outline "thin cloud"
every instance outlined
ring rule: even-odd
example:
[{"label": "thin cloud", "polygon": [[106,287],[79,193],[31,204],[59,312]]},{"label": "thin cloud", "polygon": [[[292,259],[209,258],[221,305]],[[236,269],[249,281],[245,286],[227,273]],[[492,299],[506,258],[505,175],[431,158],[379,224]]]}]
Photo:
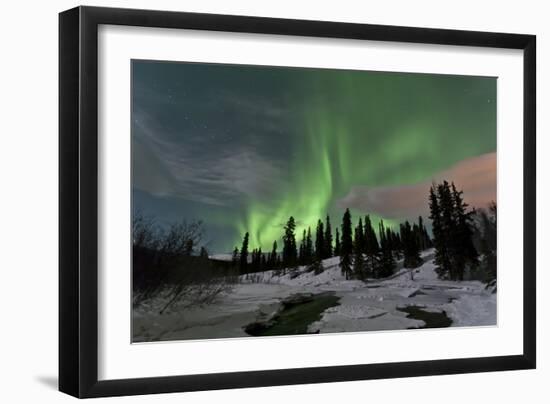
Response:
[{"label": "thin cloud", "polygon": [[134,144],[133,183],[136,188],[157,196],[176,197],[197,202],[222,206],[244,196],[259,197],[277,186],[274,182],[277,178],[281,178],[280,169],[275,162],[266,160],[254,150],[245,146],[240,146],[225,150],[205,150],[200,141],[183,143],[169,140],[169,136],[162,136],[148,121],[143,114],[135,122]]},{"label": "thin cloud", "polygon": [[454,182],[458,188],[463,190],[465,200],[470,206],[479,207],[484,207],[492,201],[496,201],[496,171],[497,167],[496,152],[493,152],[464,160],[448,169],[433,176],[420,183],[409,185],[385,187],[367,187],[361,186],[353,187],[346,196],[337,201],[337,205],[342,208],[352,208],[367,213],[373,213],[385,217],[394,219],[413,218],[419,215],[428,215],[428,193],[432,182],[439,182],[445,180]]}]

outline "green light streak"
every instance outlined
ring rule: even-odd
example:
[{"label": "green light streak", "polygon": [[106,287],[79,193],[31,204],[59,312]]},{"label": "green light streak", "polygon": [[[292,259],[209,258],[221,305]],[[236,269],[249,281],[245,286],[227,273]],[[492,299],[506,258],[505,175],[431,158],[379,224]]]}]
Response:
[{"label": "green light streak", "polygon": [[[306,79],[294,84],[300,92],[308,95],[298,111],[298,122],[294,122],[295,131],[290,138],[289,177],[283,187],[262,201],[250,200],[244,216],[236,225],[240,238],[248,230],[251,246],[269,250],[274,240],[280,240],[285,223],[292,214],[297,222],[297,241],[301,240],[302,231],[309,226],[314,229],[318,220],[330,214],[333,228],[340,225],[343,211],[335,202],[344,196],[355,186],[403,185],[418,182],[466,157],[494,148],[494,139],[486,135],[481,142],[461,141],[459,137],[472,131],[479,134],[494,133],[493,123],[485,118],[476,118],[476,113],[468,110],[474,107],[458,97],[454,101],[449,94],[460,94],[457,89],[473,85],[464,78],[421,75],[415,76],[395,74],[327,71],[307,72]],[[376,230],[379,220],[383,220],[387,226],[396,228],[401,221],[377,216],[371,212],[351,212],[355,223],[359,216],[369,213]],[[476,126],[453,113],[466,108],[472,120],[484,121]],[[488,84],[488,94],[493,94],[492,84]],[[455,102],[451,108],[441,102]],[[450,92],[441,90],[446,86],[451,88]],[[240,245],[240,239],[235,239],[235,245]]]}]

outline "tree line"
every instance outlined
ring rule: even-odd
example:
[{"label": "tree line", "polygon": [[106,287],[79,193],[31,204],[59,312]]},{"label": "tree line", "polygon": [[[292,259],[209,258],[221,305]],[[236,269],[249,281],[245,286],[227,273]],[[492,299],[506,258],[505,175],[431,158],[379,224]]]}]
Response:
[{"label": "tree line", "polygon": [[381,219],[377,224],[373,224],[369,215],[359,217],[357,224],[353,225],[351,211],[347,208],[333,234],[330,216],[318,220],[315,229],[309,227],[303,230],[298,243],[295,218],[290,216],[284,227],[282,237],[282,251],[278,251],[277,241],[273,242],[272,250],[266,254],[259,248],[249,249],[249,234],[245,233],[240,250],[236,246],[233,252],[233,263],[241,274],[271,270],[284,270],[304,266],[318,274],[323,271],[323,260],[333,257],[339,257],[339,264],[343,275],[348,279],[384,278],[393,275],[397,261],[402,259],[404,268],[416,268],[423,263],[419,252],[434,247],[436,270],[440,278],[454,280],[477,279],[489,282],[496,279],[496,204],[492,203],[488,209],[469,209],[463,198],[463,191],[457,189],[454,183],[444,182],[430,186],[428,200],[432,230],[431,238],[420,215],[414,224],[407,221],[398,225],[398,230],[388,226]]},{"label": "tree line", "polygon": [[348,279],[382,278],[392,275],[396,267],[396,260],[403,258],[405,268],[415,268],[421,264],[420,252],[433,246],[421,215],[416,223],[405,222],[399,225],[399,232],[393,229],[380,220],[377,226],[373,225],[370,216],[359,217],[358,223],[353,227],[350,209],[346,209],[339,227],[335,228],[334,238],[330,215],[326,216],[324,221],[319,219],[314,230],[309,227],[302,231],[300,243],[297,241],[296,222],[292,215],[284,226],[282,237],[282,251],[278,252],[278,245],[275,239],[271,252],[265,253],[259,248],[250,249],[248,232],[244,235],[241,248],[235,247],[232,260],[234,265],[238,267],[241,274],[271,270],[284,270],[306,265],[308,270],[319,273],[324,270],[322,260],[333,257],[340,257],[339,262],[343,275]]}]

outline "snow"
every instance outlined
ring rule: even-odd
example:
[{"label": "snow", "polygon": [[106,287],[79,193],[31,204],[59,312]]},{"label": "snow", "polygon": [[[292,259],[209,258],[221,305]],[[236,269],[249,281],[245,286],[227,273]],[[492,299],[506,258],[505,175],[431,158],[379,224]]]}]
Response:
[{"label": "snow", "polygon": [[323,261],[324,271],[317,275],[301,267],[283,273],[272,271],[242,276],[231,292],[218,298],[214,303],[201,307],[178,309],[178,305],[160,316],[158,308],[164,303],[162,297],[148,306],[133,311],[134,342],[145,341],[240,337],[248,337],[243,328],[252,322],[268,320],[281,308],[281,300],[297,293],[311,293],[332,292],[340,299],[338,305],[328,308],[321,314],[321,318],[308,326],[308,332],[316,333],[389,330],[425,327],[426,323],[422,320],[411,318],[398,308],[416,306],[427,312],[444,312],[452,321],[451,327],[496,325],[496,294],[485,288],[485,284],[477,281],[451,281],[438,279],[433,260],[433,249],[422,253],[425,262],[422,266],[413,270],[413,280],[408,269],[401,268],[391,277],[379,280],[371,279],[365,282],[357,280],[346,280],[339,267],[339,257],[334,257]]},{"label": "snow", "polygon": [[234,255],[226,253],[222,253],[220,254],[215,254],[209,255],[209,258],[213,260],[226,261],[232,261]]}]

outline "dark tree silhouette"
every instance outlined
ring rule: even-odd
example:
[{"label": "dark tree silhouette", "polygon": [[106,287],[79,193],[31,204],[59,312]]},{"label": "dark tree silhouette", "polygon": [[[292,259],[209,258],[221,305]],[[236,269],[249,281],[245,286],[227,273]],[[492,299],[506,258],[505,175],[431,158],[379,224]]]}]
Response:
[{"label": "dark tree silhouette", "polygon": [[240,270],[241,274],[243,274],[247,273],[248,261],[248,252],[249,238],[249,234],[247,231],[244,236],[240,252]]},{"label": "dark tree silhouette", "polygon": [[259,247],[257,251],[256,267],[256,271],[261,271],[265,269],[262,265],[263,261],[263,255],[261,247]]},{"label": "dark tree silhouette", "polygon": [[326,217],[325,227],[324,242],[324,252],[323,256],[325,259],[333,256],[333,246],[332,231],[329,214]]},{"label": "dark tree silhouette", "polygon": [[257,250],[255,247],[251,252],[251,259],[247,266],[247,272],[250,273],[256,272],[258,269],[258,258]]},{"label": "dark tree silhouette", "polygon": [[306,231],[304,228],[302,239],[300,244],[298,256],[299,256],[299,261],[300,265],[303,265],[307,263],[306,256],[305,258],[306,242]]},{"label": "dark tree silhouette", "polygon": [[308,228],[306,238],[305,253],[306,263],[310,263],[313,259],[314,253],[313,248],[313,244],[311,232],[311,228],[309,226]]},{"label": "dark tree silhouette", "polygon": [[439,187],[434,183],[430,189],[429,199],[430,217],[432,224],[433,241],[435,249],[435,264],[438,266],[436,270],[441,278],[442,277],[449,273],[451,264],[450,254],[448,246],[448,236],[444,227],[442,217],[442,210],[438,196],[439,192]]},{"label": "dark tree silhouette", "polygon": [[317,223],[316,231],[315,250],[315,257],[317,260],[321,260],[325,258],[325,248],[324,231],[324,227],[323,222],[319,219]]},{"label": "dark tree silhouette", "polygon": [[271,269],[275,269],[277,266],[278,262],[277,243],[278,242],[274,241],[273,244],[272,250],[269,256],[268,263],[269,268]]},{"label": "dark tree silhouette", "polygon": [[379,223],[380,246],[381,254],[377,273],[377,277],[387,277],[393,274],[393,270],[395,269],[395,262],[391,248],[386,235],[385,227],[382,219]]},{"label": "dark tree silhouette", "polygon": [[360,216],[358,224],[356,227],[354,235],[355,238],[354,243],[354,249],[359,251],[364,254],[366,245],[365,238],[364,229],[362,221],[362,219]]},{"label": "dark tree silhouette", "polygon": [[284,267],[295,267],[297,263],[297,254],[295,234],[295,230],[296,226],[294,217],[291,216],[287,222],[284,228],[283,243],[283,247],[282,258]]},{"label": "dark tree silhouette", "polygon": [[353,243],[352,238],[352,230],[351,215],[349,209],[346,209],[343,218],[341,227],[342,231],[342,235],[340,257],[340,263],[342,274],[345,274],[346,279],[350,279],[352,272],[351,264],[352,264]]}]

